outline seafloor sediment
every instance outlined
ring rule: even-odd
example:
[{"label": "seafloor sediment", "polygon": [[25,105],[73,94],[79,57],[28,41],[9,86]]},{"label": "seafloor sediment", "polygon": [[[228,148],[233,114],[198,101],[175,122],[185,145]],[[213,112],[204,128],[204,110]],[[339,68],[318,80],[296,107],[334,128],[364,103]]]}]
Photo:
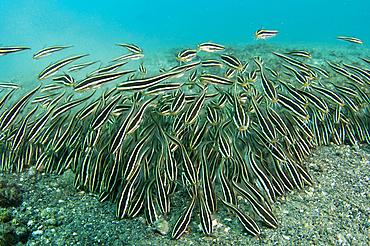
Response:
[{"label": "seafloor sediment", "polygon": [[[109,202],[99,203],[95,198],[74,189],[72,184],[73,174],[68,172],[61,176],[29,171],[19,174],[12,174],[2,173],[0,178],[14,181],[18,183],[22,192],[22,202],[18,207],[1,208],[2,212],[7,211],[12,214],[13,220],[17,220],[18,226],[13,224],[14,230],[23,225],[27,228],[27,239],[23,244],[19,242],[18,245],[369,245],[370,241],[370,202],[369,198],[370,190],[370,146],[362,145],[359,149],[346,145],[342,146],[323,146],[314,151],[306,161],[315,182],[314,186],[300,191],[296,190],[278,198],[277,202],[273,205],[273,210],[279,221],[279,228],[275,230],[263,227],[260,239],[247,234],[234,215],[221,210],[213,217],[218,222],[214,230],[214,237],[205,237],[199,228],[199,216],[195,214],[189,228],[191,232],[177,241],[171,240],[170,235],[161,235],[145,224],[145,218],[117,220],[114,211],[114,204]],[[172,227],[181,212],[179,209],[174,210],[166,219]],[[178,206],[182,203],[180,193],[176,193],[172,201]]]}]

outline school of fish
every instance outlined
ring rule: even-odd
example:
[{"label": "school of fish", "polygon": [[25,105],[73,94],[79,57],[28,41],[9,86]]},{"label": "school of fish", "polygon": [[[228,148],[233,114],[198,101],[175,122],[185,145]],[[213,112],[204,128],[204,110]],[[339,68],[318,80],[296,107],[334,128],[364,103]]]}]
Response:
[{"label": "school of fish", "polygon": [[[159,72],[147,71],[143,64],[144,55],[142,49],[132,44],[116,44],[128,50],[129,54],[113,59],[111,65],[94,70],[85,77],[75,81],[71,73],[88,67],[99,62],[95,60],[67,67],[75,61],[88,58],[86,53],[54,62],[41,71],[37,78],[44,83],[27,92],[14,83],[0,82],[0,141],[1,171],[19,172],[33,165],[39,171],[60,174],[70,168],[75,174],[74,187],[95,195],[101,202],[110,201],[116,204],[116,215],[119,219],[136,217],[144,212],[148,225],[152,225],[175,210],[183,211],[172,228],[172,239],[179,239],[187,230],[191,220],[198,220],[205,235],[213,235],[213,219],[219,209],[233,211],[249,234],[258,237],[261,233],[261,225],[273,228],[280,226],[271,206],[283,193],[313,185],[313,180],[303,160],[320,145],[370,143],[369,93],[370,87],[370,57],[361,57],[357,64],[325,60],[321,66],[311,64],[312,54],[303,50],[291,50],[283,53],[271,51],[274,63],[265,62],[263,57],[256,56],[241,62],[235,54],[227,54],[223,45],[208,42],[197,45],[194,49],[185,49],[172,57],[180,64],[170,69],[158,68]],[[46,48],[33,55],[33,59],[40,59],[73,46],[55,46]],[[0,47],[0,56],[29,49],[27,47]],[[261,29],[255,33],[255,38],[264,39],[274,36],[279,32]],[[142,59],[138,70],[124,70],[124,65],[132,60]],[[185,207],[176,207],[171,202],[175,193],[180,194]],[[246,200],[254,214],[247,213],[245,204],[239,200],[238,195]],[[359,45],[363,42],[354,38],[336,37]],[[210,54],[208,60],[199,60],[199,52]],[[108,88],[114,80],[117,84]]]}]

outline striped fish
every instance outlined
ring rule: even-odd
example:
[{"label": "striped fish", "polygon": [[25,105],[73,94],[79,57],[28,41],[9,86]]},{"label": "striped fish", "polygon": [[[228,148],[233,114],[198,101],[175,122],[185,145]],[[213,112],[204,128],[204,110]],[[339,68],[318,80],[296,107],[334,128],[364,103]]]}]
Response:
[{"label": "striped fish", "polygon": [[63,60],[61,60],[52,64],[47,67],[39,74],[38,79],[41,80],[45,79],[52,76],[58,72],[61,68],[78,59],[84,57],[88,55],[89,54],[83,54],[85,55],[80,55],[71,57]]},{"label": "striped fish", "polygon": [[336,36],[335,38],[346,41],[357,44],[363,44],[363,41],[357,38],[353,37],[340,36]]},{"label": "striped fish", "polygon": [[166,189],[165,188],[165,181],[163,181],[167,178],[165,177],[165,172],[163,172],[164,175],[162,175],[161,171],[164,159],[164,146],[162,146],[161,151],[161,153],[158,158],[157,163],[155,175],[157,191],[158,200],[158,204],[160,209],[162,213],[166,215],[170,212],[170,202],[168,194]]},{"label": "striped fish", "polygon": [[227,161],[223,158],[222,158],[220,166],[218,171],[218,175],[219,181],[221,184],[222,192],[224,196],[226,202],[227,202],[236,206],[237,204],[237,200],[235,192],[233,186],[229,180],[228,180],[225,172],[226,172]]},{"label": "striped fish", "polygon": [[38,106],[37,106],[29,112],[24,118],[21,125],[18,129],[14,137],[12,147],[12,151],[15,152],[16,152],[23,142],[24,141],[27,128],[27,123],[31,116],[35,113],[38,108]]},{"label": "striped fish", "polygon": [[206,74],[204,75],[199,76],[199,81],[204,85],[208,84],[217,85],[230,85],[234,84],[231,80],[217,76],[218,75]]},{"label": "striped fish", "polygon": [[194,164],[190,158],[188,152],[185,148],[180,139],[169,134],[170,133],[165,132],[166,136],[173,142],[177,145],[180,146],[182,154],[182,162],[185,176],[190,183],[192,185],[197,183],[198,181],[197,173],[195,169]]},{"label": "striped fish", "polygon": [[220,124],[221,122],[220,115],[219,115],[217,110],[213,106],[209,105],[207,105],[206,108],[207,119],[211,124],[212,126],[216,126]]},{"label": "striped fish", "polygon": [[299,92],[303,94],[308,100],[311,104],[312,104],[323,113],[325,114],[329,113],[329,108],[325,100],[323,100],[317,96],[312,93],[303,90],[299,90]]},{"label": "striped fish", "polygon": [[237,214],[238,217],[240,222],[242,223],[244,227],[248,232],[249,233],[254,236],[259,236],[261,233],[260,229],[256,222],[250,217],[243,212],[236,206],[222,199],[221,200],[226,207],[230,209]]},{"label": "striped fish", "polygon": [[15,47],[0,47],[0,56],[4,56],[11,53],[18,52],[24,50],[31,49],[28,47],[19,47],[13,46]]},{"label": "striped fish", "polygon": [[75,72],[80,71],[80,70],[85,68],[96,63],[100,61],[101,60],[99,60],[95,61],[81,64],[77,64],[70,67],[67,71],[70,72]]},{"label": "striped fish", "polygon": [[151,86],[145,91],[145,95],[157,95],[166,93],[172,90],[176,90],[180,88],[180,87],[184,85],[184,83],[164,83],[162,84],[158,84]]},{"label": "striped fish", "polygon": [[207,208],[205,200],[201,195],[199,199],[200,207],[200,216],[202,229],[204,233],[208,236],[210,236],[213,232],[213,228],[211,214],[210,210]]},{"label": "striped fish", "polygon": [[74,78],[71,76],[67,74],[64,74],[64,75],[56,77],[53,78],[53,82],[58,83],[60,83],[66,86],[73,86],[75,82]]},{"label": "striped fish", "polygon": [[170,69],[169,72],[173,73],[174,72],[184,73],[191,70],[196,68],[197,67],[201,64],[201,63],[200,59],[199,61],[191,63],[185,64],[180,66],[176,66],[176,67]]},{"label": "striped fish", "polygon": [[147,71],[143,64],[143,62],[142,60],[139,66],[139,72],[143,73],[142,74],[142,79],[147,73]]},{"label": "striped fish", "polygon": [[244,132],[248,129],[250,121],[250,117],[249,116],[240,102],[237,97],[236,92],[236,84],[235,82],[234,89],[234,104],[233,102],[234,112],[233,119],[235,124],[238,129],[239,132]]},{"label": "striped fish", "polygon": [[220,51],[225,49],[225,47],[221,45],[209,42],[205,42],[207,43],[204,43],[197,45],[197,50],[207,52],[213,52]]},{"label": "striped fish", "polygon": [[298,103],[286,96],[280,93],[279,94],[279,100],[278,102],[284,107],[289,110],[293,113],[298,116],[303,120],[308,120],[309,118],[309,114],[305,108],[303,107]]},{"label": "striped fish", "polygon": [[190,82],[196,82],[197,78],[197,70],[195,70],[189,75],[188,80]]},{"label": "striped fish", "polygon": [[152,179],[147,186],[145,190],[146,192],[146,206],[145,213],[148,224],[152,225],[158,220],[158,216],[155,207],[155,205],[151,190],[152,185],[155,180],[153,179]]},{"label": "striped fish", "polygon": [[263,27],[254,33],[254,37],[257,39],[265,39],[269,38],[274,37],[279,33],[279,31],[273,30],[264,30]]},{"label": "striped fish", "polygon": [[268,79],[263,70],[262,64],[256,59],[254,61],[256,62],[260,69],[262,81],[262,87],[264,91],[265,95],[271,103],[276,103],[278,100],[278,95],[276,91],[273,83]]},{"label": "striped fish", "polygon": [[34,54],[33,57],[34,59],[38,59],[41,58],[46,57],[58,51],[71,47],[73,47],[73,45],[69,45],[71,46],[56,46],[45,48]]},{"label": "striped fish", "polygon": [[[232,78],[236,74],[236,70],[232,69],[233,68],[229,68],[225,71],[224,76],[225,77],[228,79]],[[239,75],[238,77],[240,77]],[[242,78],[244,78],[243,76]]]},{"label": "striped fish", "polygon": [[294,76],[295,76],[296,80],[297,81],[305,88],[310,88],[310,83],[307,77],[305,76],[301,73],[297,71],[293,68],[284,64],[282,64],[283,66],[293,72]]},{"label": "striped fish", "polygon": [[243,64],[234,56],[230,54],[222,54],[221,56],[221,60],[226,64],[232,68],[233,68],[239,71],[243,69]]},{"label": "striped fish", "polygon": [[[248,155],[248,159],[247,161],[249,165],[255,176],[259,181],[259,182],[264,189],[270,201],[275,202],[276,200],[276,196],[275,191],[269,177],[266,176],[266,170],[261,170],[264,168],[259,167],[259,166],[255,160],[255,155],[251,149],[249,149],[247,155]],[[261,160],[262,158],[262,154],[260,154]]]},{"label": "striped fish", "polygon": [[344,66],[354,71],[359,74],[365,78],[366,78],[367,81],[370,81],[370,71],[354,66],[344,63],[342,63],[343,65]]},{"label": "striped fish", "polygon": [[95,76],[91,76],[86,78],[75,84],[74,89],[75,92],[81,92],[95,90],[99,88],[103,85],[114,80],[119,78],[127,74],[135,72],[135,70],[129,70],[125,71],[122,71],[113,73],[109,73],[99,74]]},{"label": "striped fish", "polygon": [[284,121],[280,116],[274,109],[269,106],[268,105],[266,110],[267,114],[271,120],[272,123],[276,126],[276,130],[283,136],[287,136],[288,133],[288,129]]},{"label": "striped fish", "polygon": [[1,88],[16,89],[21,89],[21,85],[20,87],[18,84],[6,82],[0,82],[0,86]]},{"label": "striped fish", "polygon": [[188,109],[185,114],[185,123],[186,125],[190,125],[194,123],[197,118],[205,100],[205,95],[207,91],[207,89],[205,89],[191,105],[189,105]]},{"label": "striped fish", "polygon": [[223,63],[217,60],[207,60],[200,62],[202,63],[202,67],[207,68],[207,67],[209,68],[222,67],[223,64],[221,64]]},{"label": "striped fish", "polygon": [[286,53],[289,55],[295,56],[299,57],[311,59],[312,57],[310,53],[306,51],[300,50],[292,50]]},{"label": "striped fish", "polygon": [[295,100],[301,105],[305,107],[306,106],[308,105],[308,101],[307,101],[306,97],[305,97],[299,93],[297,89],[292,85],[287,82],[285,82],[279,79],[280,84],[284,86],[284,88],[286,88],[289,93],[293,98]]},{"label": "striped fish", "polygon": [[95,101],[91,103],[82,110],[81,110],[77,116],[80,121],[82,121],[86,118],[93,114],[96,110],[103,99],[101,97],[100,100],[95,100]]},{"label": "striped fish", "polygon": [[40,103],[46,102],[46,101],[50,102],[54,96],[58,95],[58,93],[52,93],[54,94],[49,94],[45,96],[43,96],[35,97],[31,102],[31,104]]},{"label": "striped fish", "polygon": [[146,89],[163,81],[171,78],[175,78],[179,76],[182,76],[184,71],[183,70],[179,72],[171,72],[152,77],[148,78],[141,79],[128,81],[121,83],[117,85],[117,90],[122,91],[127,91],[142,90]]},{"label": "striped fish", "polygon": [[202,188],[203,188],[204,202],[205,209],[209,210],[211,214],[212,213],[216,212],[217,208],[217,200],[214,185],[212,182],[208,168],[209,163],[207,159],[206,150],[206,145],[212,142],[203,142],[199,147],[200,158],[202,167],[201,168]]},{"label": "striped fish", "polygon": [[272,75],[274,78],[279,78],[280,76],[279,72],[278,72],[271,68],[267,67],[265,67]]},{"label": "striped fish", "polygon": [[268,141],[268,142],[273,144],[277,142],[278,142],[278,140],[275,127],[270,120],[260,109],[259,106],[256,101],[255,98],[252,97],[252,104],[256,114],[258,121],[263,133]]},{"label": "striped fish", "polygon": [[242,196],[245,197],[252,206],[254,211],[262,218],[267,225],[274,229],[278,228],[278,222],[276,218],[272,212],[269,208],[267,208],[254,197],[253,193],[237,184],[234,180],[233,185]]},{"label": "striped fish", "polygon": [[[37,120],[30,130],[29,130],[27,138],[27,141],[31,142],[32,141],[36,138],[43,129],[50,118],[51,114],[54,109],[55,108],[51,108],[46,112],[45,112],[43,116]],[[52,129],[51,127],[48,129]]]},{"label": "striped fish", "polygon": [[309,71],[309,69],[308,65],[305,64],[297,60],[285,55],[278,53],[274,52],[270,52],[273,54],[277,56],[282,59],[288,63],[301,69],[307,71]]},{"label": "striped fish", "polygon": [[129,206],[131,202],[133,194],[134,186],[136,183],[136,181],[139,177],[141,166],[139,166],[139,167],[135,169],[135,173],[132,178],[132,179],[129,180],[123,185],[122,190],[118,196],[117,195],[116,206],[116,217],[119,218],[123,219],[126,215],[128,211]]},{"label": "striped fish", "polygon": [[258,78],[257,73],[258,70],[254,69],[256,70],[252,70],[249,74],[248,72],[248,82],[249,82],[253,83],[257,81]]},{"label": "striped fish", "polygon": [[137,46],[133,44],[115,44],[122,47],[123,47],[127,49],[131,52],[135,53],[136,54],[141,54],[143,52],[142,49]]},{"label": "striped fish", "polygon": [[157,99],[157,97],[154,97],[144,102],[140,107],[137,112],[133,115],[128,124],[126,134],[128,135],[132,133],[137,129],[138,129],[141,123],[144,116],[144,114],[149,105]]},{"label": "striped fish", "polygon": [[351,73],[342,67],[338,64],[333,62],[330,62],[326,60],[326,63],[336,72],[346,77],[350,77],[351,75]]},{"label": "striped fish", "polygon": [[129,60],[137,60],[142,58],[146,55],[139,53],[132,53],[130,54],[124,55],[114,59],[109,62],[113,62],[120,61]]},{"label": "striped fish", "polygon": [[91,125],[91,127],[92,131],[96,131],[105,124],[111,112],[120,99],[121,99],[122,95],[120,95],[113,99],[100,113],[94,120]]},{"label": "striped fish", "polygon": [[324,77],[329,78],[331,78],[331,76],[329,72],[328,72],[324,69],[320,67],[309,64],[306,64],[307,66],[316,70],[320,72],[318,73],[321,73]]},{"label": "striped fish", "polygon": [[110,152],[113,154],[115,154],[122,145],[122,143],[126,135],[127,131],[128,124],[134,111],[134,106],[132,106],[130,111],[127,113],[126,117],[122,123],[111,144],[110,148]]},{"label": "striped fish", "polygon": [[134,194],[131,202],[129,205],[127,216],[130,218],[133,218],[137,216],[140,211],[141,213],[142,207],[143,209],[145,198],[146,190],[140,183],[140,187],[138,184],[138,188],[134,191]]},{"label": "striped fish", "polygon": [[95,94],[93,92],[92,94],[84,98],[81,98],[67,103],[55,109],[55,110],[51,118],[51,122],[52,121],[56,119],[61,115],[65,113],[71,109],[81,104],[90,98]]},{"label": "striped fish", "polygon": [[312,86],[316,92],[320,93],[321,95],[325,96],[333,102],[340,106],[340,107],[344,106],[344,102],[342,98],[339,95],[332,91],[323,87],[315,86],[317,85],[312,85]]},{"label": "striped fish", "polygon": [[171,115],[175,115],[181,112],[184,108],[186,104],[185,95],[185,94],[182,90],[179,92],[177,92],[177,94],[173,101],[172,102],[170,106],[170,113]]},{"label": "striped fish", "polygon": [[59,85],[52,84],[48,84],[48,85],[43,86],[40,91],[42,93],[52,93],[59,90],[63,89],[63,87]]},{"label": "striped fish", "polygon": [[370,64],[370,59],[362,58],[364,57],[359,57],[360,59],[369,64]]},{"label": "striped fish", "polygon": [[[55,143],[53,143],[53,147],[55,152],[59,152],[64,146],[66,144],[67,138],[70,134],[73,128],[75,121],[76,117],[77,119],[78,114],[74,114],[76,115],[73,115],[71,120],[70,121],[67,127],[61,135],[57,138]],[[61,127],[58,128],[61,130]]]},{"label": "striped fish", "polygon": [[232,158],[233,154],[232,149],[231,143],[230,145],[231,140],[230,135],[225,132],[224,127],[232,120],[227,120],[229,121],[225,121],[220,127],[218,132],[216,141],[218,146],[218,150],[223,158],[228,159]]},{"label": "striped fish", "polygon": [[89,77],[95,74],[99,74],[108,73],[112,72],[116,70],[127,63],[128,62],[120,62],[122,63],[118,63],[107,67],[103,67],[96,70],[87,75],[86,77]]},{"label": "striped fish", "polygon": [[197,50],[185,49],[187,50],[184,50],[177,55],[176,59],[181,62],[189,62],[196,56],[197,52]]},{"label": "striped fish", "polygon": [[195,205],[196,198],[194,195],[190,203],[185,210],[178,219],[175,225],[171,235],[173,239],[178,240],[185,232],[190,222],[192,213]]},{"label": "striped fish", "polygon": [[41,86],[41,85],[36,88],[24,96],[13,105],[9,110],[4,112],[3,116],[2,116],[0,128],[1,131],[5,131],[8,127],[14,123],[14,121],[20,112],[28,102],[31,97],[38,91]]}]

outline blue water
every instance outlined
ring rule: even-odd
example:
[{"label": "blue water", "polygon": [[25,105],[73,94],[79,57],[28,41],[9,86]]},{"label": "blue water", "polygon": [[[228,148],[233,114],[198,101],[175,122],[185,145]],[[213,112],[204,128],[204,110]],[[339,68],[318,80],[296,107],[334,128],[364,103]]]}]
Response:
[{"label": "blue water", "polygon": [[[147,55],[160,49],[169,47],[186,48],[195,48],[196,44],[210,40],[224,45],[247,44],[258,42],[285,43],[328,43],[348,45],[348,43],[335,39],[335,36],[354,36],[364,41],[363,47],[367,48],[370,41],[370,33],[368,28],[370,23],[370,1],[361,0],[353,1],[334,0],[308,1],[230,1],[193,1],[86,1],[2,0],[0,4],[0,46],[30,46],[32,51],[25,51],[0,57],[0,81],[19,80],[28,79],[33,82],[36,75],[47,65],[70,54],[90,53],[90,60],[118,57],[123,49],[113,44],[118,43],[133,43],[141,47]],[[72,45],[76,46],[59,56],[55,55],[35,61],[32,59],[32,55],[44,47],[56,45]],[[254,32],[263,26],[266,28],[281,31],[276,37],[266,41],[253,39]]]}]

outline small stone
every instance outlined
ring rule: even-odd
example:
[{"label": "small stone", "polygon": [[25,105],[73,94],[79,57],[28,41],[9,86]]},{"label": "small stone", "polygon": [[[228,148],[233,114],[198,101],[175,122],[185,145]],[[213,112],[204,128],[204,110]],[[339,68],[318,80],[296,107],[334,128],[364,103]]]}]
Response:
[{"label": "small stone", "polygon": [[41,213],[41,217],[44,218],[46,218],[48,216],[48,212],[45,208]]},{"label": "small stone", "polygon": [[43,231],[42,230],[39,230],[32,232],[32,235],[35,236],[42,235],[43,233]]},{"label": "small stone", "polygon": [[11,233],[13,229],[13,228],[10,223],[0,223],[0,230],[2,234],[4,234]]},{"label": "small stone", "polygon": [[169,231],[169,227],[170,227],[168,222],[162,218],[163,219],[159,219],[156,221],[154,223],[155,230],[156,230],[162,235],[167,235],[168,231]]},{"label": "small stone", "polygon": [[146,225],[146,219],[140,216],[138,219],[143,225]]},{"label": "small stone", "polygon": [[35,176],[37,172],[35,166],[31,166],[33,167],[30,167],[27,173],[28,175],[32,177],[33,176]]},{"label": "small stone", "polygon": [[53,225],[53,226],[57,225],[57,220],[55,218],[51,218],[49,219],[48,219],[44,222],[48,225]]},{"label": "small stone", "polygon": [[217,219],[213,219],[212,222],[212,227],[214,227],[218,226],[218,224]]},{"label": "small stone", "polygon": [[15,234],[21,237],[23,237],[27,235],[28,233],[27,228],[24,226],[20,226],[15,229]]},{"label": "small stone", "polygon": [[347,239],[346,239],[344,235],[340,234],[338,234],[337,237],[339,245],[348,245]]}]

